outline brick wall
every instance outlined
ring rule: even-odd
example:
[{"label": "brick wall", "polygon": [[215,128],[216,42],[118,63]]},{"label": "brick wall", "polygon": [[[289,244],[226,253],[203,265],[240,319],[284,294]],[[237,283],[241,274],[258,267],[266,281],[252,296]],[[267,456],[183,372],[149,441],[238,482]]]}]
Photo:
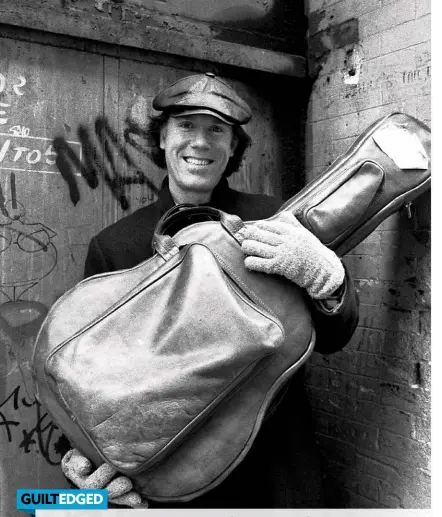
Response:
[{"label": "brick wall", "polygon": [[[430,502],[430,194],[424,194],[413,204],[411,218],[402,212],[393,215],[344,259],[353,274],[361,303],[360,324],[353,338],[345,350],[331,356],[313,355],[307,370],[307,380],[317,427],[317,439],[322,450],[326,472],[327,505],[331,507],[387,508],[429,508]],[[430,124],[430,0],[305,0],[310,29],[309,39],[310,67],[313,83],[308,112],[306,149],[307,177],[311,180],[346,149],[358,134],[382,115],[400,110]]]}]

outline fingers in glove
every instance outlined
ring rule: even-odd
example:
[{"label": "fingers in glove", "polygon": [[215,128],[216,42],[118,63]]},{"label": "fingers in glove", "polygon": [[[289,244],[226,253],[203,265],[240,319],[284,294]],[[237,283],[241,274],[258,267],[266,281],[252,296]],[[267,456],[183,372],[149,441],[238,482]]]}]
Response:
[{"label": "fingers in glove", "polygon": [[112,466],[105,463],[97,468],[93,473],[86,478],[84,482],[85,486],[82,488],[89,488],[100,489],[107,488],[107,486],[111,480],[115,475],[118,471]]},{"label": "fingers in glove", "polygon": [[273,246],[253,240],[244,240],[241,246],[243,252],[247,255],[270,259],[274,257],[276,248]]},{"label": "fingers in glove", "polygon": [[281,244],[282,240],[280,235],[270,231],[260,228],[259,228],[257,224],[254,224],[244,229],[243,236],[244,240],[253,240],[257,241],[273,246],[277,246]]},{"label": "fingers in glove", "polygon": [[273,263],[271,260],[254,256],[250,256],[245,259],[244,263],[247,268],[254,271],[268,273],[272,273],[272,267]]},{"label": "fingers in glove", "polygon": [[61,467],[63,474],[77,486],[80,488],[84,488],[84,482],[92,468],[91,462],[76,449],[72,449],[63,456],[61,463]]},{"label": "fingers in glove", "polygon": [[123,496],[131,491],[133,487],[132,481],[128,477],[124,476],[120,476],[108,482],[110,483],[105,487],[108,491],[108,495],[109,499],[112,499]]},{"label": "fingers in glove", "polygon": [[288,224],[292,226],[303,226],[296,217],[292,213],[287,211],[284,211],[277,215],[277,216],[275,220],[278,221]]},{"label": "fingers in glove", "polygon": [[109,502],[114,504],[121,505],[129,506],[133,508],[148,508],[148,502],[142,499],[140,495],[136,492],[133,491],[116,498],[109,499]]},{"label": "fingers in glove", "polygon": [[285,235],[292,229],[292,225],[278,220],[272,220],[268,221],[264,220],[262,221],[258,221],[255,223],[258,228],[272,233],[277,235],[281,235],[281,236]]}]

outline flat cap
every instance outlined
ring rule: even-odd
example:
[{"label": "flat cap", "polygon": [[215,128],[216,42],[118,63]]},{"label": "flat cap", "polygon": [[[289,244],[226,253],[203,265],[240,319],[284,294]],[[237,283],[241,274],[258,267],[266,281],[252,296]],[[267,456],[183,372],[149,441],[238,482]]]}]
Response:
[{"label": "flat cap", "polygon": [[208,112],[230,124],[237,124],[242,125],[248,123],[252,116],[251,109],[245,101],[241,99],[232,87],[211,73],[195,75],[188,76],[174,83],[158,94],[154,99],[152,104],[154,109],[161,111],[167,110],[182,113],[206,113]]}]

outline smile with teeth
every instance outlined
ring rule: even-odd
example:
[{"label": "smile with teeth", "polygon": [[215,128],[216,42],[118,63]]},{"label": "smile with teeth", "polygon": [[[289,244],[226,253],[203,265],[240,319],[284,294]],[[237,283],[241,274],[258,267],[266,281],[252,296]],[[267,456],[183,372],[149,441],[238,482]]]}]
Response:
[{"label": "smile with teeth", "polygon": [[210,159],[204,159],[192,157],[184,157],[183,159],[188,163],[193,165],[206,166],[212,163],[214,161]]}]

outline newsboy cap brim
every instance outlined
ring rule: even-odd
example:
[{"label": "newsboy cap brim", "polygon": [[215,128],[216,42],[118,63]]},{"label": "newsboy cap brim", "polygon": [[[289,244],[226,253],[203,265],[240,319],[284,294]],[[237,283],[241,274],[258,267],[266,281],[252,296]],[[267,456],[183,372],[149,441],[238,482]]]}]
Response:
[{"label": "newsboy cap brim", "polygon": [[251,110],[247,103],[242,99],[238,95],[232,87],[212,74],[211,73],[188,76],[174,83],[158,94],[154,99],[152,105],[155,110],[162,111],[168,111],[178,113],[183,113],[189,109],[195,112],[199,109],[207,110],[222,120],[228,123],[243,125],[250,121],[252,114]]},{"label": "newsboy cap brim", "polygon": [[170,111],[170,116],[175,117],[173,118],[179,117],[183,117],[189,115],[201,114],[205,114],[213,116],[217,118],[225,123],[230,125],[234,125],[236,123],[231,119],[229,119],[214,110],[206,108],[194,108],[188,107],[190,108],[185,108],[181,110],[175,111]]}]

